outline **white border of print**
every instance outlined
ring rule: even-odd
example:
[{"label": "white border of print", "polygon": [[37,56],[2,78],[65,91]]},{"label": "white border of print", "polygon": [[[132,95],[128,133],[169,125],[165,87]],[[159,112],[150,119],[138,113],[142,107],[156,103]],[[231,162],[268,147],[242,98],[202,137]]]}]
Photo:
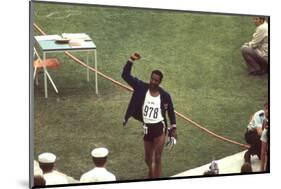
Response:
[{"label": "white border of print", "polygon": [[[1,14],[1,55],[1,99],[1,115],[0,124],[1,154],[0,158],[3,169],[1,169],[1,180],[0,184],[1,188],[28,188],[28,156],[29,100],[29,76],[28,60],[29,12],[28,0],[11,0],[2,2],[0,14]],[[277,41],[281,42],[280,35],[280,10],[277,9],[277,0],[271,0],[264,1],[260,0],[253,1],[237,0],[231,0],[227,1],[219,0],[170,0],[168,1],[160,0],[80,0],[54,1],[56,2],[68,2],[109,5],[133,7],[156,8],[197,11],[210,12],[233,13],[258,14],[271,16],[271,79],[270,77],[271,90],[270,94],[271,102],[271,173],[255,175],[188,179],[155,181],[151,182],[124,183],[89,186],[69,187],[67,188],[82,188],[111,189],[115,188],[130,189],[156,188],[162,186],[169,188],[210,188],[214,187],[218,189],[233,188],[241,188],[246,187],[249,183],[256,188],[266,188],[276,180],[280,170],[280,163],[278,151],[279,148],[277,139],[280,132],[280,126],[277,121],[280,104],[280,90],[277,89],[280,69],[280,59],[278,56],[280,50],[280,46]],[[15,47],[11,40],[16,40],[18,45]]]}]

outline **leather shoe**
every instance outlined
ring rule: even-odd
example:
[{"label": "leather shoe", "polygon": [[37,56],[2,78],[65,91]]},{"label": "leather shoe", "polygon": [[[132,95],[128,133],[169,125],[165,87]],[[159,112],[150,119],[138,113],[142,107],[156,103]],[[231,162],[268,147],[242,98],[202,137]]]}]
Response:
[{"label": "leather shoe", "polygon": [[263,71],[259,70],[260,71],[254,71],[249,73],[249,75],[256,76],[260,76],[265,74],[267,72]]}]

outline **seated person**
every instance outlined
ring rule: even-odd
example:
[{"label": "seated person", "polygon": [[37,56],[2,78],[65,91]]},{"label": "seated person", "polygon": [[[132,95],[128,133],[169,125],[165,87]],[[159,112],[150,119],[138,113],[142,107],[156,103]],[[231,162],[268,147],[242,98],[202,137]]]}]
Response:
[{"label": "seated person", "polygon": [[268,25],[266,21],[265,17],[254,17],[254,21],[256,26],[257,26],[256,31],[253,35],[253,37],[251,41],[244,44],[241,48],[242,54],[248,67],[249,75],[262,75],[268,72]]}]

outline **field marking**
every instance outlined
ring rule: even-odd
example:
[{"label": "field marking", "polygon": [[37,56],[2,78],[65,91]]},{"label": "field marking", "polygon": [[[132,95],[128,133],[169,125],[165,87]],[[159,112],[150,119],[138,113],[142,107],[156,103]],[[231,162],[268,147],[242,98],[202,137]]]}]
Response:
[{"label": "field marking", "polygon": [[67,11],[58,12],[60,11],[55,11],[51,12],[46,15],[40,15],[35,11],[34,10],[34,15],[37,17],[52,19],[62,19],[69,18],[71,16],[81,15],[81,11],[73,10],[65,10]]}]

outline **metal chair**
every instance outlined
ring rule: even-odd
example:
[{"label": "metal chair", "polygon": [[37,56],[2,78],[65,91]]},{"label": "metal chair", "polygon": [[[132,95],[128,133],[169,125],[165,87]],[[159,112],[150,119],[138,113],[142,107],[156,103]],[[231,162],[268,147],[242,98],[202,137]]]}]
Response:
[{"label": "metal chair", "polygon": [[47,70],[47,69],[51,68],[52,69],[58,68],[60,65],[60,64],[57,58],[51,58],[47,59],[43,62],[40,57],[36,49],[34,47],[34,57],[36,54],[37,59],[33,61],[34,72],[33,73],[33,78],[35,81],[36,85],[38,85],[38,72],[41,68],[42,71],[44,69],[44,65],[45,63],[46,70],[45,70],[47,78],[49,79],[53,87],[57,94],[58,92],[58,91],[50,75]]}]

